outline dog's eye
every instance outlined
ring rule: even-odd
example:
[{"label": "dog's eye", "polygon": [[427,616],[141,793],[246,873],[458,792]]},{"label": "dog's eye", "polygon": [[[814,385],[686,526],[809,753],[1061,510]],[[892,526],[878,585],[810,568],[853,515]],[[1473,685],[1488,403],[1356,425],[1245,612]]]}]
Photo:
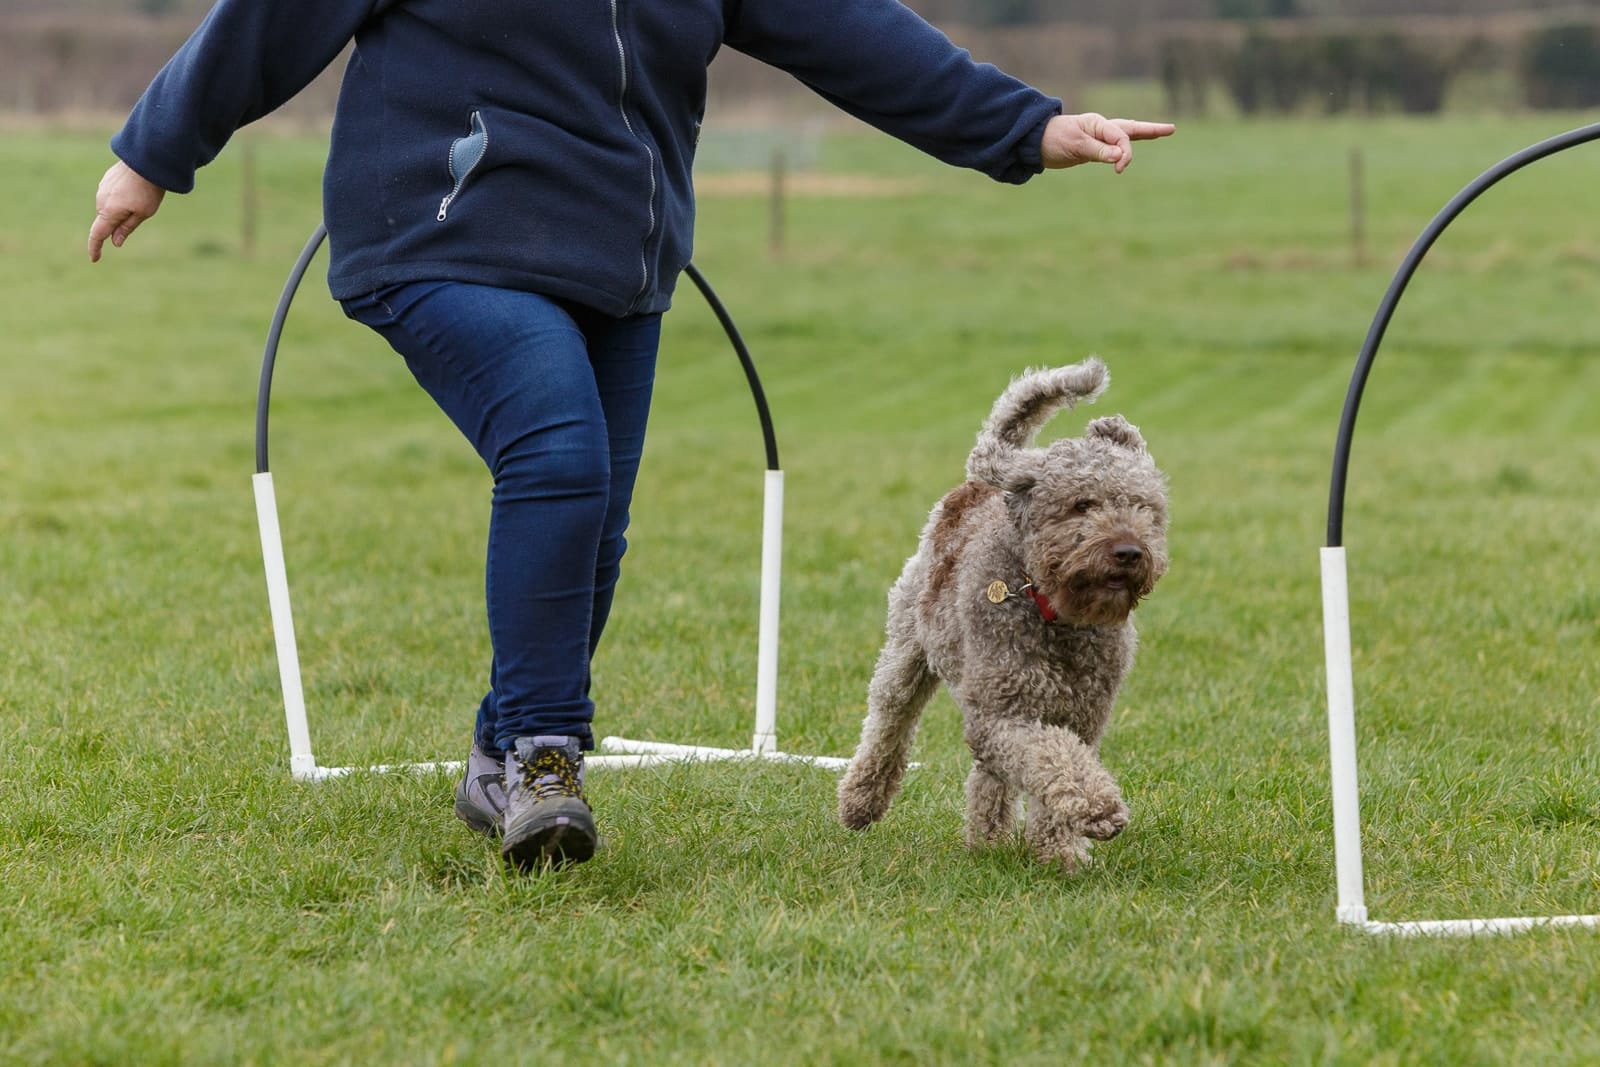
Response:
[{"label": "dog's eye", "polygon": [[1075,503],[1074,508],[1077,513],[1082,514],[1086,514],[1091,511],[1097,506],[1097,502],[1091,499],[1080,499]]}]

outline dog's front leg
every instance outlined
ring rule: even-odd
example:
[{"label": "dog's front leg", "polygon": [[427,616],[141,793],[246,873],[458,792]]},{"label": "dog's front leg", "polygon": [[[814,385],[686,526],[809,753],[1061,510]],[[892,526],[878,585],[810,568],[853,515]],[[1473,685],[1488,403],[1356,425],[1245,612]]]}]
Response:
[{"label": "dog's front leg", "polygon": [[966,811],[966,840],[969,847],[980,847],[998,842],[1009,835],[1015,824],[1017,799],[1003,778],[990,772],[981,761],[975,761],[965,783]]},{"label": "dog's front leg", "polygon": [[1057,862],[1071,871],[1086,861],[1089,839],[1104,840],[1116,836],[1127,825],[1129,814],[1116,782],[1100,761],[1093,748],[1068,729],[1031,720],[1015,718],[998,709],[981,707],[969,698],[960,701],[966,710],[965,737],[976,759],[1030,801],[1025,839],[1042,860]]}]

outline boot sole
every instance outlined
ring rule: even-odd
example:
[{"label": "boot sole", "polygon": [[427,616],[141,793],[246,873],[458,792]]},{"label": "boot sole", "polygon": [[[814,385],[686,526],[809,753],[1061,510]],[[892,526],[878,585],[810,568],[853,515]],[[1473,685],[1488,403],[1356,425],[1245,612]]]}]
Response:
[{"label": "boot sole", "polygon": [[596,850],[598,839],[591,813],[581,800],[563,806],[564,810],[541,813],[537,820],[529,820],[520,826],[508,827],[501,849],[503,857],[523,872],[547,866],[557,867],[583,862],[591,858]]},{"label": "boot sole", "polygon": [[482,813],[482,809],[468,802],[457,800],[455,804],[455,813],[459,819],[474,831],[492,838],[501,835],[501,828],[498,820],[486,819]]}]

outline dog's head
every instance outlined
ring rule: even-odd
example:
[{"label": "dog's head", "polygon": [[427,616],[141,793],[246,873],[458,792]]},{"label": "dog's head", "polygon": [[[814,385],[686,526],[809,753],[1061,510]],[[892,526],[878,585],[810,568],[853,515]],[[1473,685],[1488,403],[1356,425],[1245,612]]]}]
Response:
[{"label": "dog's head", "polygon": [[1057,440],[1046,449],[1028,448],[1013,451],[994,469],[992,481],[1003,490],[1029,576],[1063,621],[1085,625],[1113,625],[1123,622],[1141,599],[1149,595],[1168,566],[1166,542],[1168,515],[1166,483],[1137,428],[1118,415],[1093,419],[1082,437]]}]

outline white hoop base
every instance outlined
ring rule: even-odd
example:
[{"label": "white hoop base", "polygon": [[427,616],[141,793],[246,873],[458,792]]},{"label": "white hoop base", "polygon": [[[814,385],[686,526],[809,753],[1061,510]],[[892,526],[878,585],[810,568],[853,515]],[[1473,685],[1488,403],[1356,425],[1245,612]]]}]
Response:
[{"label": "white hoop base", "polygon": [[757,760],[803,764],[831,770],[840,770],[848,766],[849,760],[845,758],[791,754],[777,751],[774,746],[760,747],[759,742],[748,749],[733,749],[632,740],[607,736],[600,744],[600,754],[585,758],[585,766],[646,766],[664,763],[681,762],[743,760]]},{"label": "white hoop base", "polygon": [[[673,763],[752,760],[803,764],[829,770],[842,770],[850,762],[846,758],[789,754],[770,749],[732,749],[640,741],[608,737],[601,742],[600,750],[584,757],[585,768],[612,769],[639,768]],[[421,774],[459,772],[464,765],[463,761],[441,761],[363,766],[324,767],[316,765],[314,758],[308,756],[291,758],[291,775],[296,781],[317,782],[359,774],[379,774],[406,772]]]},{"label": "white hoop base", "polygon": [[363,766],[319,767],[312,761],[291,766],[291,775],[295,781],[318,782],[360,774],[381,774],[397,772],[408,772],[420,774],[437,773],[453,773],[460,770],[465,764],[461,761],[443,761]]},{"label": "white hoop base", "polygon": [[1541,928],[1570,927],[1600,928],[1600,915],[1569,915],[1563,916],[1393,922],[1365,921],[1353,924],[1368,934],[1404,937],[1441,936],[1452,937],[1505,936]]},{"label": "white hoop base", "polygon": [[1346,558],[1343,547],[1322,547],[1321,554],[1337,896],[1337,922],[1369,934],[1408,937],[1509,935],[1540,928],[1567,927],[1600,928],[1600,915],[1578,915],[1395,922],[1377,922],[1368,920],[1363,887],[1352,666]]},{"label": "white hoop base", "polygon": [[[770,469],[765,474],[755,731],[749,750],[638,741],[607,736],[601,743],[599,751],[584,758],[586,768],[633,768],[680,762],[746,760],[797,763],[836,771],[849,765],[846,758],[788,754],[776,750],[776,699],[783,504],[783,471]],[[463,761],[442,761],[366,766],[319,767],[313,755],[302,686],[273,480],[269,471],[255,474],[253,482],[290,748],[290,771],[294,781],[319,782],[360,773],[455,773],[463,767]]]}]

